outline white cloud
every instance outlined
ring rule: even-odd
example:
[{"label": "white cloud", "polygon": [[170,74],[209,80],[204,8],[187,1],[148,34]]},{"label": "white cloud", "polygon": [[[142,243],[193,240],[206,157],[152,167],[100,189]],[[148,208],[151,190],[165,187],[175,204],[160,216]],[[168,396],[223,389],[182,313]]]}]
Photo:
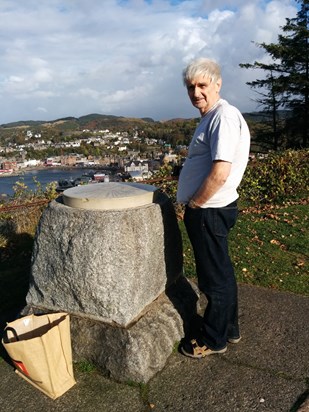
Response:
[{"label": "white cloud", "polygon": [[37,110],[39,112],[47,113],[48,112],[46,108],[42,107],[37,107],[36,111]]},{"label": "white cloud", "polygon": [[235,104],[243,111],[253,110],[256,106],[250,99],[252,93],[245,82],[256,78],[256,74],[238,67],[240,62],[250,62],[264,58],[262,51],[251,42],[276,42],[280,26],[285,25],[285,17],[294,17],[296,13],[294,0],[267,1],[253,0],[249,3],[245,0],[219,0],[215,2],[209,0],[181,1],[155,0],[148,2],[141,0],[92,0],[88,2],[80,0],[61,0],[40,1],[2,0],[0,4],[0,103],[5,109],[0,112],[0,124],[15,120],[37,118],[38,114],[54,119],[58,117],[83,115],[93,111],[125,116],[150,117],[157,119],[198,116],[198,112],[191,107],[181,82],[181,73],[184,65],[192,58],[203,55],[217,59],[221,63],[223,71],[223,96]]}]

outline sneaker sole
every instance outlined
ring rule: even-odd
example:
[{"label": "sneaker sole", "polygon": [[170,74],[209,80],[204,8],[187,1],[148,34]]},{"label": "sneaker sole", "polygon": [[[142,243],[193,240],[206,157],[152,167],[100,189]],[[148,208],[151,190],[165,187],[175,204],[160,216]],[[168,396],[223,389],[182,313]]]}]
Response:
[{"label": "sneaker sole", "polygon": [[224,348],[220,350],[216,351],[209,349],[206,350],[204,354],[198,355],[194,355],[186,351],[185,350],[182,346],[180,349],[180,350],[182,354],[188,357],[195,359],[201,359],[214,354],[222,354],[226,352],[227,351],[227,347]]},{"label": "sneaker sole", "polygon": [[201,359],[205,357],[207,355],[202,355],[202,354],[199,356],[191,354],[188,351],[187,353],[183,347],[181,347],[180,350],[180,352],[184,355],[193,359]]},{"label": "sneaker sole", "polygon": [[206,352],[206,356],[207,356],[215,354],[222,354],[226,352],[227,351],[227,347],[224,348],[220,350],[215,350],[207,349]]},{"label": "sneaker sole", "polygon": [[235,344],[239,343],[242,338],[241,336],[238,338],[228,338],[228,342],[234,344]]}]

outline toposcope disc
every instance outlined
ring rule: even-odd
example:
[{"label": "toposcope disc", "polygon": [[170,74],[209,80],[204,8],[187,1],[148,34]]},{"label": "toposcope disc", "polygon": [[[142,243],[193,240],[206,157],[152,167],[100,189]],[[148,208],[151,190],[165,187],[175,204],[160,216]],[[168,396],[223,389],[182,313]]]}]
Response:
[{"label": "toposcope disc", "polygon": [[102,183],[93,183],[68,189],[63,192],[63,200],[64,204],[71,207],[92,210],[105,210],[124,209],[143,206],[153,203],[157,187],[151,185],[136,183],[112,182],[106,182]]}]

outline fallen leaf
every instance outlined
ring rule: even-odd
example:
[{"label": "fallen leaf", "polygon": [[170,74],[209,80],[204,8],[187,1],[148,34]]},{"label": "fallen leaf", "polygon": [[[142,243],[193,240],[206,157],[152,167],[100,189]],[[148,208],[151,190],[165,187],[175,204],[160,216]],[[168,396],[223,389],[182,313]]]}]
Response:
[{"label": "fallen leaf", "polygon": [[270,242],[271,244],[280,245],[280,241],[276,240],[277,239],[272,239]]}]

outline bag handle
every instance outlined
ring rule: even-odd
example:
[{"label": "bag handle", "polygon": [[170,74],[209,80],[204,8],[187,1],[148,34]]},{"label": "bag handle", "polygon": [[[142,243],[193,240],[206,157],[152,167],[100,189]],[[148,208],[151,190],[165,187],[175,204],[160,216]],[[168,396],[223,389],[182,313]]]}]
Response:
[{"label": "bag handle", "polygon": [[8,344],[10,341],[9,336],[8,338],[8,333],[7,333],[8,331],[12,332],[13,335],[16,341],[19,341],[19,337],[15,329],[9,326],[7,326],[4,330],[4,331],[6,335],[7,336],[5,336]]}]

